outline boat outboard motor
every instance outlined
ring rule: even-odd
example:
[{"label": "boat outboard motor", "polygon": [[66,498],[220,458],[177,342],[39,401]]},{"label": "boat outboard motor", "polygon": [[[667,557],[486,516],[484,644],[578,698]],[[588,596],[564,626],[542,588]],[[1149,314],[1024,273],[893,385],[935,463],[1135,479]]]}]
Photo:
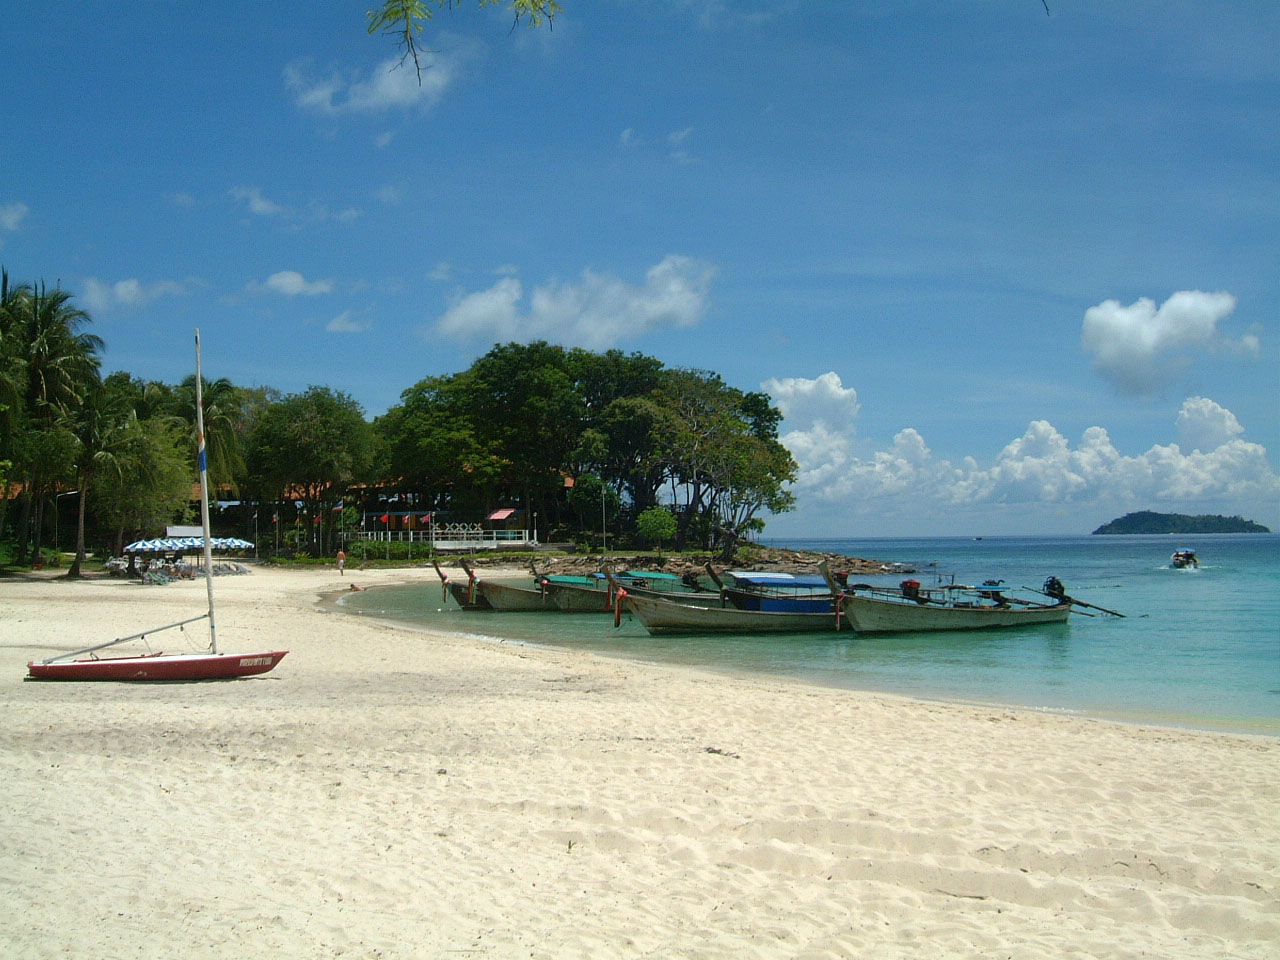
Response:
[{"label": "boat outboard motor", "polygon": [[1043,592],[1052,598],[1060,602],[1066,599],[1065,588],[1062,582],[1056,576],[1051,576],[1044,581]]}]

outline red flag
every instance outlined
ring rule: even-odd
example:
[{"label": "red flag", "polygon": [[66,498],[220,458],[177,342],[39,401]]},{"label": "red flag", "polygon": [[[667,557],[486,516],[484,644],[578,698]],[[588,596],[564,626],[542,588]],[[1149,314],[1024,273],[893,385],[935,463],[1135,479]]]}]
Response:
[{"label": "red flag", "polygon": [[428,524],[431,522],[431,514],[426,514],[421,517],[421,522]]},{"label": "red flag", "polygon": [[387,523],[389,522],[389,514],[383,514],[380,518],[382,522]]}]

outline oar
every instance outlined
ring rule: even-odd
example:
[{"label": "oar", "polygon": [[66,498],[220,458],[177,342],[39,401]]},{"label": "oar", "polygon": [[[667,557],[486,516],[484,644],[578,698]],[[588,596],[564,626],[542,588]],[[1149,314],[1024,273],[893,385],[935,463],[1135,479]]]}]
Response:
[{"label": "oar", "polygon": [[1074,598],[1069,597],[1065,598],[1070,601],[1073,605],[1077,605],[1087,607],[1091,609],[1095,609],[1110,615],[1121,618],[1126,618],[1126,615],[1110,609],[1084,602]]},{"label": "oar", "polygon": [[[1118,612],[1082,601],[1064,594],[1059,597],[1034,588],[1024,587],[1023,589],[1066,602],[1070,602],[1074,606],[1080,606],[1098,610],[1104,613],[1121,618],[1126,618],[1126,615]],[[1073,610],[1072,612],[1078,613],[1082,615],[1090,616],[1092,615],[1083,613],[1083,611]]]}]

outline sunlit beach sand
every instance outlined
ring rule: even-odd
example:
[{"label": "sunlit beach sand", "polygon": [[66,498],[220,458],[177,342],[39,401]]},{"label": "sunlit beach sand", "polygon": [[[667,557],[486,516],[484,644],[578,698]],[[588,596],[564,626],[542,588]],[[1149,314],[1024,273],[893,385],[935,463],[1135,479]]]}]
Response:
[{"label": "sunlit beach sand", "polygon": [[[268,644],[292,651],[271,675],[226,683],[137,685],[25,683],[26,661],[186,617],[201,606],[204,584],[14,578],[0,580],[0,950],[5,957],[610,957],[1272,957],[1280,937],[1280,741],[1118,724],[1001,708],[924,702],[413,631],[342,613],[321,596],[417,579],[439,596],[434,571],[256,571],[217,581],[219,642],[228,649]],[[166,651],[186,640],[159,635]]]}]

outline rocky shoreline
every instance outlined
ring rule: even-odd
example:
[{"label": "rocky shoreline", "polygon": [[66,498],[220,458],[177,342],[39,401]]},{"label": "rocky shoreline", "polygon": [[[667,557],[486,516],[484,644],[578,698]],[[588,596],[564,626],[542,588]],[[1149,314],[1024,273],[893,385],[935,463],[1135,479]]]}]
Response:
[{"label": "rocky shoreline", "polygon": [[[914,573],[914,569],[906,565],[838,554],[751,545],[740,552],[731,568],[740,570],[781,572],[800,574],[816,574],[819,563],[825,560],[832,571],[863,575]],[[682,576],[688,573],[700,575],[709,564],[718,569],[725,567],[716,553],[684,553],[677,555],[661,555],[650,552],[610,553],[607,558],[613,568],[667,573]],[[567,575],[581,575],[601,570],[602,559],[598,554],[588,555],[557,555],[538,558],[535,565],[540,572]],[[468,557],[468,562],[475,567],[512,566],[512,558],[496,555]]]}]

